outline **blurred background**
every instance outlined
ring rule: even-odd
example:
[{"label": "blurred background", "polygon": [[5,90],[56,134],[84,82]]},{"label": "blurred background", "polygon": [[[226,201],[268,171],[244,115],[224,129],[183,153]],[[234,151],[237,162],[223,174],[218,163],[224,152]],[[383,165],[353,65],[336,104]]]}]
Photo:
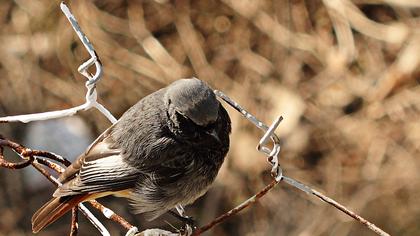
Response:
[{"label": "blurred background", "polygon": [[[261,1],[237,0],[167,1],[163,0],[125,1],[102,0],[98,1],[69,1],[69,5],[82,28],[93,44],[104,66],[104,76],[98,85],[99,101],[117,117],[144,96],[180,78],[195,76],[208,82],[212,87],[223,91],[267,124],[271,123],[277,115],[283,115],[285,119],[277,131],[282,140],[281,163],[285,174],[308,184],[352,209],[393,235],[420,235],[420,180],[419,176],[420,128],[420,0],[265,0]],[[84,103],[85,79],[77,73],[77,67],[89,57],[59,8],[59,1],[31,0],[0,0],[0,116],[23,114],[69,108]],[[209,235],[375,235],[339,211],[281,182],[276,188],[255,205],[213,229]],[[254,150],[262,133],[233,110],[229,109],[233,124],[231,149],[216,182],[207,194],[186,210],[202,225],[235,206],[258,191],[269,182],[269,167],[264,156]],[[94,109],[70,118],[26,124],[0,124],[0,134],[30,147],[55,152],[72,159],[82,152],[92,140],[110,125],[107,119]],[[30,217],[52,194],[54,187],[31,168],[15,171],[0,168],[0,235],[32,235]],[[141,229],[156,227],[174,230],[167,222],[179,227],[180,223],[169,216],[150,222],[129,213],[127,201],[115,198],[106,198],[101,201]],[[70,227],[68,216],[44,230],[39,235],[67,235]],[[125,235],[123,227],[99,216],[113,235]],[[100,235],[81,216],[80,235]],[[5,153],[13,160],[13,154]]]}]

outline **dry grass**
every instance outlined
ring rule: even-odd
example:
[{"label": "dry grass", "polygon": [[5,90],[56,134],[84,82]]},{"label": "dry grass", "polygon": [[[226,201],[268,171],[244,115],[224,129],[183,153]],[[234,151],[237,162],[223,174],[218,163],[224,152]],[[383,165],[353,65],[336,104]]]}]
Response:
[{"label": "dry grass", "polygon": [[[300,0],[268,1],[233,0],[211,1],[73,1],[70,5],[81,26],[93,43],[104,65],[105,76],[98,86],[102,103],[118,116],[143,96],[181,77],[197,76],[236,100],[268,124],[280,113],[286,118],[278,133],[284,142],[281,156],[284,169],[288,175],[314,186],[358,212],[390,233],[397,235],[420,235],[419,179],[420,123],[420,88],[418,84],[420,75],[420,0],[344,0],[304,1]],[[65,18],[60,14],[58,1],[0,1],[0,116],[60,109],[80,104],[84,100],[83,78],[77,74],[77,66],[88,57]],[[212,231],[216,235],[369,235],[367,230],[339,212],[282,184],[252,208]],[[234,125],[230,154],[213,189],[189,210],[200,222],[204,223],[240,202],[263,186],[269,167],[255,148],[261,133],[230,109]],[[44,200],[28,200],[25,179],[20,175],[2,170],[0,174],[0,235],[24,235],[30,232],[30,215]],[[110,124],[98,113],[89,112],[82,115],[98,134]],[[52,235],[69,230],[69,221],[46,230],[43,235]],[[2,124],[1,132],[22,136],[20,126]],[[81,235],[89,235],[90,227],[82,223]],[[122,229],[111,224],[114,235]],[[49,192],[35,196],[46,200]],[[137,226],[148,227],[137,217]],[[115,210],[125,211],[119,205]]]}]

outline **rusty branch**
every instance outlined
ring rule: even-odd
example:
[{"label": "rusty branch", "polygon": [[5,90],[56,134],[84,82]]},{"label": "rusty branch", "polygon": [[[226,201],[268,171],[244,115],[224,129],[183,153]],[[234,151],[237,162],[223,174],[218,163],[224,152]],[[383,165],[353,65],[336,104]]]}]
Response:
[{"label": "rusty branch", "polygon": [[[24,168],[28,166],[32,163],[33,159],[32,155],[28,155],[27,150],[24,146],[6,139],[4,139],[1,135],[0,137],[0,167],[2,167],[10,169],[19,169]],[[5,159],[3,154],[4,150],[4,147],[7,147],[11,149],[23,158],[24,160],[20,162],[15,162],[17,163],[10,162]]]},{"label": "rusty branch", "polygon": [[[71,162],[60,156],[50,152],[29,149],[22,145],[4,138],[0,134],[0,167],[3,167],[11,169],[20,169],[31,165],[57,187],[60,184],[57,180],[44,166],[57,173],[62,173],[65,168],[52,161],[57,161],[57,162],[67,166],[71,164]],[[132,225],[122,217],[114,213],[113,211],[94,200],[89,202],[92,206],[101,211],[104,215],[106,217],[120,224],[125,228],[133,232],[137,232],[136,227]],[[5,160],[3,153],[5,146],[11,149],[24,159],[24,161],[15,163]],[[78,225],[77,208],[72,208],[72,219],[70,235],[74,236],[77,235],[78,229]]]},{"label": "rusty branch", "polygon": [[313,193],[312,194],[319,198],[323,201],[333,206],[361,223],[377,234],[381,236],[389,236],[391,235],[387,233],[378,227],[374,224],[365,219],[359,215],[355,213],[339,203],[332,199],[313,189],[312,188]]},{"label": "rusty branch", "polygon": [[134,226],[132,225],[122,217],[117,214],[110,209],[104,206],[97,201],[96,200],[92,200],[88,202],[95,208],[101,212],[107,218],[112,220],[113,221],[118,223],[122,226],[128,230],[129,230],[136,226]]},{"label": "rusty branch", "polygon": [[72,214],[71,227],[70,234],[68,235],[72,236],[76,236],[78,232],[78,207],[74,207],[73,209],[72,207]]},{"label": "rusty branch", "polygon": [[44,157],[58,162],[66,166],[68,166],[72,163],[70,161],[65,158],[51,152],[42,151],[38,150],[31,150],[31,154],[35,156],[42,157]]},{"label": "rusty branch", "polygon": [[45,166],[46,166],[51,169],[58,173],[62,173],[64,170],[65,169],[61,166],[55,163],[44,158],[35,158],[36,162],[37,162]]},{"label": "rusty branch", "polygon": [[0,167],[4,167],[10,169],[19,169],[24,168],[30,165],[32,161],[33,160],[27,159],[26,160],[19,162],[15,163],[9,162],[4,159],[2,155],[0,157]]}]

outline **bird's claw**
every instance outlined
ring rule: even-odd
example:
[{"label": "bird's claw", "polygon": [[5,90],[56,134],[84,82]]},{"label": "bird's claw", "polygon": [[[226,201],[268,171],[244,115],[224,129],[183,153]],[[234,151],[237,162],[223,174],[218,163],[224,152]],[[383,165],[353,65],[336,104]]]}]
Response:
[{"label": "bird's claw", "polygon": [[193,231],[197,228],[195,224],[192,225],[188,223],[186,223],[180,230],[180,234],[184,236],[188,236],[192,235]]},{"label": "bird's claw", "polygon": [[188,216],[180,216],[183,218],[183,222],[187,225],[191,226],[193,229],[197,228],[196,220],[192,217]]},{"label": "bird's claw", "polygon": [[170,213],[179,220],[185,224],[185,227],[188,226],[193,229],[196,229],[197,227],[196,221],[195,221],[193,217],[188,216],[184,214],[182,215],[178,214],[172,210],[168,212]]}]

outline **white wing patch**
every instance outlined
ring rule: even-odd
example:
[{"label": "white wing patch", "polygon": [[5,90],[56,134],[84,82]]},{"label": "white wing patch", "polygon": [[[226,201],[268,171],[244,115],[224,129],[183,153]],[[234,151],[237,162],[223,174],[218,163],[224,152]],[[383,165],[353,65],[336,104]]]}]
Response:
[{"label": "white wing patch", "polygon": [[133,174],[138,172],[137,170],[129,165],[124,161],[120,155],[110,155],[112,156],[105,157],[90,161],[85,161],[82,166],[80,173],[81,182],[85,183],[101,181],[112,181],[113,179],[117,179],[124,178],[124,176],[129,176]]}]

